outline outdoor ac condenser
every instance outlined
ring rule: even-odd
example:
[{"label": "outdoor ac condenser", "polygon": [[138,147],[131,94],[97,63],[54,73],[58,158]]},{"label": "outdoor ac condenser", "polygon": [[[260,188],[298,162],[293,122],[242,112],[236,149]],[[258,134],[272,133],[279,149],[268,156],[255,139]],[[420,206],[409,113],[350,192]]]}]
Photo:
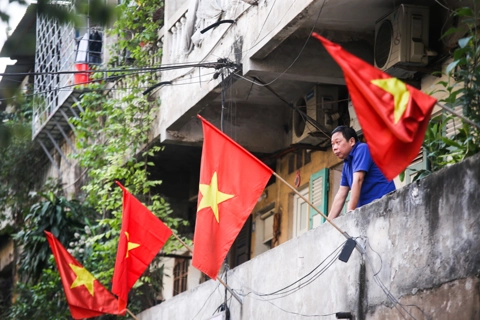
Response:
[{"label": "outdoor ac condenser", "polygon": [[374,61],[376,67],[393,75],[401,77],[401,75],[395,73],[394,67],[411,66],[425,66],[428,62],[428,58],[425,51],[429,44],[429,7],[406,5],[401,4],[395,11],[378,21],[375,26],[375,46]]},{"label": "outdoor ac condenser", "polygon": [[[338,120],[339,116],[338,112],[339,88],[334,86],[329,86],[317,85],[295,102],[295,107],[304,112],[310,117],[315,120],[326,129],[330,133],[338,124]],[[292,140],[292,144],[296,144],[300,143],[305,144],[316,144],[320,143],[325,136],[318,133],[317,128],[307,121],[300,113],[293,109]],[[320,135],[322,139],[318,139]]]}]

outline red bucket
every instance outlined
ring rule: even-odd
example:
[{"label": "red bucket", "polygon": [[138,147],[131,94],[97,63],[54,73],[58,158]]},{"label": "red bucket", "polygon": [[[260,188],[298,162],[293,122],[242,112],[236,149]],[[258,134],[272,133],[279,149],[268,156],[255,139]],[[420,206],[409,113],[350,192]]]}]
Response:
[{"label": "red bucket", "polygon": [[[86,72],[87,73],[75,73],[74,76],[74,84],[77,85],[84,85],[88,84],[91,80],[90,77],[90,73]],[[89,70],[89,66],[88,63],[76,63],[75,66],[76,70],[79,71],[84,71]]]}]

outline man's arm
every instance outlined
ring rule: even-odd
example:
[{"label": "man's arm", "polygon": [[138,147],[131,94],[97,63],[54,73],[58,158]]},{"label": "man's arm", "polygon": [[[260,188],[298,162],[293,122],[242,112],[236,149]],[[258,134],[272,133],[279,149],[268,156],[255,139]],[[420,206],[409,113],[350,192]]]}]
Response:
[{"label": "man's arm", "polygon": [[347,212],[353,210],[357,207],[360,195],[361,188],[364,180],[365,175],[365,171],[358,171],[353,173],[353,178],[350,199],[347,206]]},{"label": "man's arm", "polygon": [[342,209],[350,189],[346,186],[340,186],[339,190],[338,191],[335,196],[331,209],[327,217],[331,220],[336,218],[340,213]]}]

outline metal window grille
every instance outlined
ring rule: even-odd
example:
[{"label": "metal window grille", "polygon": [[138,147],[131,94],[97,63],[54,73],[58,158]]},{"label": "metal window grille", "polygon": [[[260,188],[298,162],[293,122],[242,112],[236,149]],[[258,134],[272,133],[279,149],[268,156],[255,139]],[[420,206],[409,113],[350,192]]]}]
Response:
[{"label": "metal window grille", "polygon": [[174,289],[173,294],[174,296],[183,292],[187,290],[188,267],[188,260],[186,259],[176,259],[174,269]]},{"label": "metal window grille", "polygon": [[[37,18],[37,27],[36,42],[37,44],[35,62],[35,72],[44,74],[35,76],[34,87],[34,93],[36,98],[33,112],[32,131],[34,136],[39,132],[50,116],[66,99],[73,89],[73,74],[51,74],[60,71],[72,70],[73,68],[75,49],[75,31],[72,23],[60,24],[52,18],[45,15],[39,15]],[[59,6],[63,6],[73,10],[73,3],[65,1],[52,1],[50,5]]]}]

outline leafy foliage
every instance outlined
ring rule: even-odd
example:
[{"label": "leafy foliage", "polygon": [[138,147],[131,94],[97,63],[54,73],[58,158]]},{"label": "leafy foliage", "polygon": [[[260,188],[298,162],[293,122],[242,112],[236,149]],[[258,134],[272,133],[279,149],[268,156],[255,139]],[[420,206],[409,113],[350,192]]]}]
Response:
[{"label": "leafy foliage", "polygon": [[35,152],[31,138],[31,122],[32,106],[30,102],[21,97],[16,97],[15,103],[11,102],[15,107],[12,112],[0,112],[0,162],[2,165],[0,167],[0,221],[10,221],[11,225],[0,231],[2,233],[13,233],[15,225],[22,225],[23,217],[36,199],[29,194],[35,183],[33,179],[35,172],[35,167],[38,166],[40,159],[37,152]]},{"label": "leafy foliage", "polygon": [[[162,51],[155,47],[158,37],[158,30],[163,24],[163,14],[164,2],[161,0],[125,0],[119,6],[119,19],[115,22],[114,27],[109,34],[118,38],[118,42],[114,44],[112,50],[117,54],[122,52],[129,51],[137,66],[144,66],[149,64],[153,55],[161,56]],[[144,47],[149,44],[155,50],[145,50]],[[113,59],[119,62],[119,57]]]},{"label": "leafy foliage", "polygon": [[[49,250],[44,251],[43,246],[48,245],[42,233],[44,229],[50,229],[77,259],[107,288],[112,278],[121,221],[122,192],[113,181],[118,180],[143,202],[173,230],[187,222],[173,217],[169,204],[152,190],[162,182],[150,178],[148,169],[155,165],[151,160],[156,153],[162,151],[161,147],[148,144],[151,138],[150,129],[159,110],[159,102],[149,100],[141,94],[145,87],[154,84],[151,74],[126,74],[108,74],[111,79],[119,80],[115,97],[109,93],[106,82],[93,82],[81,97],[80,102],[84,110],[80,118],[73,119],[72,123],[76,128],[77,160],[85,170],[87,177],[83,190],[87,207],[92,207],[96,213],[79,213],[85,208],[76,201],[55,196],[51,193],[45,193],[46,200],[32,207],[25,229],[16,236],[25,246],[23,270],[31,277],[29,281],[20,282],[17,287],[18,299],[9,311],[10,318],[26,319],[42,314],[41,318],[61,318],[68,315],[64,299],[53,295],[59,292],[63,295],[55,270]],[[162,25],[163,1],[140,1],[125,1],[117,7],[120,17],[110,32],[111,36],[119,38],[112,49],[115,66],[124,62],[118,55],[125,49],[129,49],[137,66],[151,65],[152,51],[161,56],[161,51],[156,51],[157,30]],[[147,270],[137,283],[131,293],[129,309],[135,312],[154,305],[163,287],[163,264],[159,258],[153,263],[158,267]],[[176,249],[177,244],[170,242],[164,247],[168,250]],[[28,305],[29,300],[49,302]],[[56,313],[53,301],[58,301]],[[39,277],[38,270],[44,271]]]},{"label": "leafy foliage", "polygon": [[33,205],[29,213],[25,218],[25,224],[20,232],[13,237],[23,248],[20,258],[20,273],[26,280],[30,279],[34,284],[38,281],[44,269],[48,268],[48,260],[51,255],[51,251],[45,236],[44,231],[49,231],[63,243],[68,243],[73,239],[76,232],[83,231],[85,223],[90,215],[89,208],[81,205],[78,201],[72,200],[67,200],[64,196],[58,197],[52,192],[48,192],[40,195],[46,200]]},{"label": "leafy foliage", "polygon": [[[149,169],[155,165],[151,160],[156,153],[162,151],[161,147],[148,144],[151,139],[151,129],[159,109],[159,102],[149,100],[142,93],[145,87],[154,84],[151,74],[140,73],[132,75],[119,73],[111,76],[119,80],[115,91],[109,92],[105,83],[99,82],[91,84],[89,90],[81,96],[80,104],[85,108],[80,118],[72,120],[76,128],[77,147],[78,151],[77,158],[81,166],[87,169],[88,181],[83,188],[87,200],[96,210],[99,215],[98,223],[91,226],[91,235],[87,235],[85,243],[90,246],[84,249],[83,264],[95,273],[99,280],[107,285],[112,278],[121,221],[122,191],[114,184],[117,179],[144,203],[155,214],[174,231],[186,221],[173,217],[169,204],[159,195],[152,190],[162,182],[150,178]],[[149,65],[152,57],[147,50],[142,49],[140,41],[156,41],[156,33],[161,21],[155,20],[153,14],[163,6],[163,2],[129,1],[119,5],[122,18],[118,20],[110,32],[120,40],[115,44],[113,52],[119,52],[123,49],[130,48],[137,66]],[[160,258],[153,262],[160,268],[148,270],[132,290],[129,308],[133,311],[139,311],[156,304],[155,297],[161,294],[163,270]],[[125,40],[125,29],[136,33],[131,40]],[[170,241],[164,248],[169,251],[177,245]]]},{"label": "leafy foliage", "polygon": [[60,277],[58,272],[54,266],[53,256],[51,256],[48,262],[48,267],[43,270],[41,281],[35,284],[20,282],[17,284],[16,291],[17,298],[15,302],[7,311],[4,315],[6,319],[71,319],[64,292],[61,283]]},{"label": "leafy foliage", "polygon": [[[461,107],[463,115],[476,123],[480,125],[480,38],[478,26],[478,21],[480,18],[480,13],[477,1],[473,1],[472,8],[468,7],[462,7],[457,9],[452,13],[462,23],[460,27],[452,28],[446,32],[446,35],[453,33],[464,33],[466,29],[465,37],[458,40],[458,46],[453,53],[453,61],[446,67],[446,73],[449,77],[449,81],[440,81],[439,83],[443,88],[443,92],[448,94],[446,98],[441,101],[453,110],[457,107]],[[459,161],[480,151],[480,130],[474,126],[464,123],[453,137],[445,138],[443,140],[449,147],[449,152],[455,154],[454,159]],[[452,121],[452,118],[445,118],[443,122]]]},{"label": "leafy foliage", "polygon": [[[461,7],[453,11],[452,15],[461,22],[459,26],[450,29],[445,32],[444,37],[456,33],[465,36],[458,41],[458,46],[453,53],[453,60],[447,67],[445,73],[448,77],[448,81],[438,81],[441,88],[440,92],[446,93],[446,97],[440,101],[452,110],[461,109],[464,116],[480,125],[480,36],[478,26],[478,22],[480,18],[480,13],[478,6],[478,1],[473,1],[472,7]],[[421,178],[444,167],[461,161],[468,157],[480,152],[480,129],[463,121],[460,126],[455,127],[455,132],[449,136],[445,135],[448,124],[454,125],[459,121],[450,116],[444,116],[443,118],[431,120],[427,129],[423,146],[427,153],[429,167],[425,170],[418,171],[414,180]]]}]

